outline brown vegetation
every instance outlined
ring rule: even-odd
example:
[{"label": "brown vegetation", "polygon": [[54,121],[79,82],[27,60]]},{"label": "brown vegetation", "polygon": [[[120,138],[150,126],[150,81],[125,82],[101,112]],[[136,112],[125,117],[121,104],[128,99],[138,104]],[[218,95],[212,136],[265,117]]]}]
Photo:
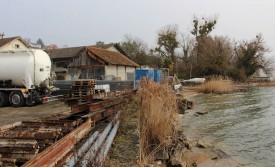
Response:
[{"label": "brown vegetation", "polygon": [[261,82],[250,84],[250,86],[275,86],[275,79],[270,80],[272,81]]},{"label": "brown vegetation", "polygon": [[138,94],[140,101],[140,122],[139,120],[140,126],[139,130],[140,136],[140,163],[147,163],[154,159],[153,158],[154,153],[161,149],[166,148],[171,145],[172,139],[175,135],[175,127],[177,120],[176,114],[177,110],[176,96],[172,92],[168,85],[163,85],[152,82],[154,81],[149,81],[143,80],[141,89]]},{"label": "brown vegetation", "polygon": [[232,81],[228,79],[226,79],[222,77],[214,77],[209,81],[202,85],[198,86],[195,88],[198,92],[203,93],[212,93],[221,94],[230,93],[234,91],[234,86]]}]

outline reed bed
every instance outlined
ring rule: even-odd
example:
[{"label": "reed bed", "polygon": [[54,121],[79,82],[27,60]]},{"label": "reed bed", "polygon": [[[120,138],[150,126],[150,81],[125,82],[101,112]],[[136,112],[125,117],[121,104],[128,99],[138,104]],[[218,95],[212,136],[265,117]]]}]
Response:
[{"label": "reed bed", "polygon": [[139,129],[140,145],[140,161],[145,164],[153,160],[154,156],[153,157],[154,153],[160,149],[166,148],[171,145],[172,139],[175,135],[175,128],[177,121],[177,108],[176,97],[169,86],[165,84],[158,84],[151,81],[143,80],[141,83],[141,88],[138,92],[138,94],[140,105],[140,125]]},{"label": "reed bed", "polygon": [[234,85],[232,81],[230,79],[222,77],[214,77],[209,80],[211,81],[206,82],[206,83],[196,87],[195,90],[196,90],[201,93],[210,93],[221,94],[232,93],[234,90]]},{"label": "reed bed", "polygon": [[272,81],[258,82],[252,84],[250,85],[257,86],[275,86],[275,79],[270,80]]}]

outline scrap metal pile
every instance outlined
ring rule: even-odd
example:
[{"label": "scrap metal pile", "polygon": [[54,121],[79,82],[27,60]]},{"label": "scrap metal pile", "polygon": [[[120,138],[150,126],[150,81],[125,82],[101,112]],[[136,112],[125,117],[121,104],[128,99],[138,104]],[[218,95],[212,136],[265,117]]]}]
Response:
[{"label": "scrap metal pile", "polygon": [[71,116],[63,119],[61,118],[57,119],[53,119],[34,121],[27,121],[19,122],[10,126],[2,127],[0,134],[0,165],[5,166],[10,166],[21,165],[25,163],[50,146],[73,130],[80,125],[83,121],[82,119],[75,117]]},{"label": "scrap metal pile", "polygon": [[[102,165],[117,131],[119,124],[119,114],[120,107],[123,102],[127,101],[129,94],[125,94],[119,96],[102,99],[95,99],[85,102],[75,104],[71,106],[71,112],[69,115],[56,117],[35,121],[24,121],[0,127],[0,166],[24,166],[28,167],[53,166],[74,166],[78,165],[85,166],[89,165],[100,166]],[[104,124],[101,120],[105,120]]]}]

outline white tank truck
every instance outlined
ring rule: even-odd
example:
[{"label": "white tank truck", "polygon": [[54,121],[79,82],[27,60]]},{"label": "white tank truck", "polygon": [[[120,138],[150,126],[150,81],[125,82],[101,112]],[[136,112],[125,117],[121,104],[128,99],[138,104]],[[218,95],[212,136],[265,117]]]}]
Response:
[{"label": "white tank truck", "polygon": [[42,50],[34,49],[30,49],[26,50],[0,51],[0,108],[9,104],[15,107],[20,107],[26,105],[31,105],[37,102],[42,102],[43,98],[49,93],[49,84],[51,73],[51,60],[48,54]]}]

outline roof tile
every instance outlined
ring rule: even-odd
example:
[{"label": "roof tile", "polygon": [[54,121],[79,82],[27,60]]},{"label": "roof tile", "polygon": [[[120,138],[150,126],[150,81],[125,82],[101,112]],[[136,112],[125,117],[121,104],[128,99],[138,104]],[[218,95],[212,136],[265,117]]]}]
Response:
[{"label": "roof tile", "polygon": [[9,37],[11,38],[6,38],[0,39],[0,47],[1,47],[16,39],[20,37]]},{"label": "roof tile", "polygon": [[121,53],[108,50],[94,47],[90,46],[86,46],[87,49],[89,54],[92,54],[100,59],[104,60],[106,63],[114,65],[124,65],[138,67],[139,65],[133,61],[129,59],[129,58],[122,54]]}]

